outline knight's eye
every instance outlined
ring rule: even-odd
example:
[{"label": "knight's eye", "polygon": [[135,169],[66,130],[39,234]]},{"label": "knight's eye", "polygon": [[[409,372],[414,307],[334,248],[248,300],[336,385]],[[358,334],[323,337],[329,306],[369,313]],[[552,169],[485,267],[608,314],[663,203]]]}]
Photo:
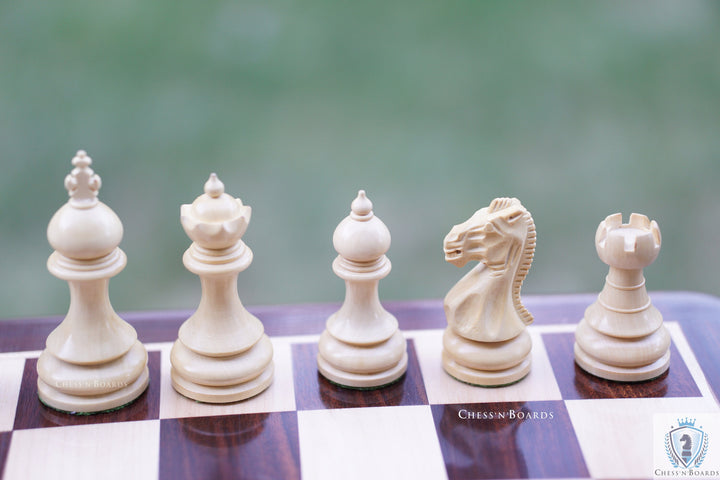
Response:
[{"label": "knight's eye", "polygon": [[515,220],[521,216],[521,213],[515,213],[508,217],[508,221],[511,222],[515,221]]}]

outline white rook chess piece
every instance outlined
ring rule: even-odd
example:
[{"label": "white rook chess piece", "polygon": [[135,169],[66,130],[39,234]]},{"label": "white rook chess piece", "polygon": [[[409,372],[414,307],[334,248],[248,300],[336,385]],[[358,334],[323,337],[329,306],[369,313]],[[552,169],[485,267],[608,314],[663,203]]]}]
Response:
[{"label": "white rook chess piece", "polygon": [[191,204],[181,206],[181,224],[193,243],[183,256],[183,262],[187,269],[200,276],[202,291],[200,303],[195,313],[182,324],[171,352],[171,375],[173,387],[181,394],[201,402],[224,403],[242,400],[258,394],[271,384],[273,377],[273,348],[260,320],[247,311],[240,301],[237,290],[237,276],[252,263],[253,254],[241,239],[250,221],[252,207],[243,205],[241,200],[224,193],[224,185],[213,172],[205,185],[204,193]]},{"label": "white rook chess piece", "polygon": [[584,317],[576,328],[574,353],[577,364],[589,373],[610,380],[632,382],[656,378],[668,369],[670,356],[670,336],[664,326],[661,313],[652,305],[646,290],[643,269],[652,263],[660,252],[661,236],[657,223],[649,220],[646,216],[633,213],[628,224],[622,224],[622,214],[618,213],[607,217],[598,227],[595,240],[596,248],[600,259],[610,267],[604,287],[595,302],[586,309]]},{"label": "white rook chess piece", "polygon": [[38,360],[38,393],[42,402],[58,410],[76,413],[90,413],[115,409],[134,401],[148,386],[147,352],[139,341],[135,330],[114,312],[109,299],[109,279],[119,273],[126,265],[126,256],[118,246],[122,238],[123,228],[118,216],[96,197],[102,182],[89,166],[93,163],[84,151],[79,151],[72,161],[74,168],[64,181],[70,200],[54,214],[49,224],[47,234],[49,242],[55,250],[47,262],[48,270],[58,278],[68,281],[71,295],[69,311],[61,324],[48,336],[45,349]]},{"label": "white rook chess piece", "polygon": [[533,321],[533,316],[521,303],[520,291],[533,259],[536,242],[535,226],[531,215],[516,198],[495,198],[488,207],[479,210],[467,221],[453,227],[444,240],[445,260],[460,267],[473,259],[480,262],[449,291],[444,300],[444,308],[448,324],[443,337],[442,364],[447,373],[464,382],[481,386],[501,386],[519,381],[530,372],[532,341],[525,327]]},{"label": "white rook chess piece", "polygon": [[385,254],[390,247],[391,237],[386,225],[372,212],[373,205],[361,189],[356,199],[352,202],[350,215],[337,226],[333,236],[334,248],[339,254],[333,263],[333,271],[346,282],[346,298],[340,309],[327,319],[326,328],[319,340],[318,368],[321,374],[334,383],[351,388],[378,388],[398,380],[406,372],[408,359],[405,338],[399,330],[396,318],[382,307],[378,295],[378,281],[390,273],[391,265]]}]

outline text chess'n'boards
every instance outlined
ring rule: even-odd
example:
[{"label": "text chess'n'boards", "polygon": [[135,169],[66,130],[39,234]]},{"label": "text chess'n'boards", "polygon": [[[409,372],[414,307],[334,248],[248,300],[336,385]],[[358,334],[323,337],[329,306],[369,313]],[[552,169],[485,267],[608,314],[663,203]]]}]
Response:
[{"label": "text chess'n'boards", "polygon": [[[471,387],[453,379],[442,370],[440,338],[446,323],[440,300],[386,304],[408,339],[408,370],[397,384],[375,391],[355,391],[334,386],[317,373],[317,342],[326,320],[338,305],[316,305],[249,308],[263,322],[275,349],[276,377],[263,394],[241,402],[224,405],[201,404],[185,398],[171,387],[169,354],[179,326],[190,312],[135,313],[124,315],[149,350],[149,388],[135,403],[118,411],[88,416],[71,416],[46,408],[37,399],[36,364],[48,333],[57,325],[59,318],[11,320],[0,323],[0,454],[4,478],[209,478],[213,477],[311,479],[336,478],[649,478],[668,461],[662,446],[664,431],[653,427],[655,415],[668,413],[690,418],[720,411],[716,398],[720,392],[720,325],[720,300],[699,294],[655,293],[652,301],[662,312],[672,339],[670,369],[658,379],[641,383],[615,383],[588,375],[573,363],[574,328],[595,295],[526,298],[526,305],[535,315],[535,323],[527,329],[533,340],[533,368],[522,382],[500,389]],[[720,438],[710,437],[711,448]]]}]

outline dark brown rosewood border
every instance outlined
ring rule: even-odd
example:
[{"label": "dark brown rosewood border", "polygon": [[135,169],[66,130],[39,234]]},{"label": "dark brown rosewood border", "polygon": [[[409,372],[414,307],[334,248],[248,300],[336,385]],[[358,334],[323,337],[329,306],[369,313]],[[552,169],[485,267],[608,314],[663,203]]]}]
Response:
[{"label": "dark brown rosewood border", "polygon": [[[339,304],[333,303],[309,304],[248,307],[250,311],[263,321],[267,333],[272,336],[319,334],[323,331],[327,317],[339,308]],[[682,324],[684,330],[691,325],[697,323],[699,327],[709,327],[720,336],[720,328],[714,324],[720,321],[720,299],[704,294],[685,292],[651,292],[652,301],[662,312],[666,321],[676,321]],[[523,296],[523,302],[533,314],[537,325],[552,324],[575,324],[582,318],[585,308],[597,298],[595,294]],[[43,350],[46,337],[62,320],[61,316],[0,320],[0,352]],[[176,340],[179,326],[193,312],[189,310],[173,310],[169,311],[158,311],[119,313],[122,317],[134,326],[143,342],[167,342]],[[401,330],[412,330],[444,328],[446,323],[442,307],[442,300],[430,300],[383,302],[384,306],[398,318]]]}]

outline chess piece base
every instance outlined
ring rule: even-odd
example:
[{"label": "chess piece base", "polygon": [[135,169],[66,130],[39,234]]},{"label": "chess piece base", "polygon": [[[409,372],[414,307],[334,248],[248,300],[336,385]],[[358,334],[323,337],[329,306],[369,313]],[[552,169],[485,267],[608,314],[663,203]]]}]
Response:
[{"label": "chess piece base", "polygon": [[407,352],[403,352],[400,362],[391,368],[385,371],[369,374],[346,372],[335,367],[328,362],[319,354],[317,358],[318,370],[328,380],[340,386],[349,388],[362,389],[372,389],[384,387],[397,381],[407,371],[408,357]]},{"label": "chess piece base", "polygon": [[173,369],[171,371],[171,376],[173,388],[181,394],[189,398],[200,402],[209,403],[229,403],[247,399],[257,395],[267,389],[271,384],[273,380],[274,370],[274,366],[271,362],[257,377],[246,382],[234,385],[220,386],[210,386],[194,383],[182,377]]},{"label": "chess piece base", "polygon": [[258,377],[272,362],[273,352],[272,344],[267,335],[263,334],[259,340],[249,349],[241,353],[222,356],[208,356],[189,349],[179,338],[173,345],[170,358],[173,372],[178,375],[193,383],[210,386],[231,386],[247,382]]},{"label": "chess piece base", "polygon": [[503,386],[517,382],[526,376],[530,372],[532,341],[525,329],[517,337],[501,342],[480,342],[467,339],[456,334],[452,328],[448,326],[443,334],[443,345],[442,360],[443,366],[447,373],[459,380],[473,385],[489,387]]},{"label": "chess piece base", "polygon": [[273,354],[272,344],[267,335],[263,334],[259,340],[249,349],[239,354],[212,357],[200,354],[190,349],[179,339],[175,342],[171,351],[171,370],[172,384],[178,392],[192,399],[208,403],[223,403],[239,401],[256,395],[265,390],[272,382],[274,369],[272,360]]},{"label": "chess piece base", "polygon": [[649,364],[638,366],[621,366],[608,364],[590,355],[576,342],[574,348],[575,362],[585,371],[595,376],[609,380],[623,382],[638,382],[650,380],[658,377],[664,373],[669,368],[670,356],[670,352],[668,348],[661,357]]},{"label": "chess piece base", "polygon": [[584,370],[589,373],[598,377],[613,381],[628,382],[638,382],[651,380],[660,376],[669,368],[670,352],[666,352],[663,357],[649,365],[638,367],[619,367],[603,363],[589,356],[575,343],[574,351],[576,363]]},{"label": "chess piece base", "polygon": [[517,382],[521,380],[529,374],[531,367],[531,359],[529,356],[523,360],[518,365],[499,371],[478,370],[461,365],[454,360],[443,350],[442,359],[443,368],[449,375],[458,380],[472,385],[484,387],[497,387],[506,386]]},{"label": "chess piece base", "polygon": [[88,396],[74,395],[61,392],[38,378],[38,394],[41,402],[54,409],[71,413],[84,414],[97,413],[120,408],[131,403],[145,391],[149,382],[149,372],[146,366],[139,377],[131,384],[118,390],[105,394]]},{"label": "chess piece base", "polygon": [[653,379],[663,374],[669,368],[670,348],[671,339],[667,329],[662,325],[651,334],[635,338],[623,338],[606,335],[594,329],[585,318],[576,327],[574,353],[576,363],[584,370],[598,377],[614,381],[629,382],[637,382]]}]

